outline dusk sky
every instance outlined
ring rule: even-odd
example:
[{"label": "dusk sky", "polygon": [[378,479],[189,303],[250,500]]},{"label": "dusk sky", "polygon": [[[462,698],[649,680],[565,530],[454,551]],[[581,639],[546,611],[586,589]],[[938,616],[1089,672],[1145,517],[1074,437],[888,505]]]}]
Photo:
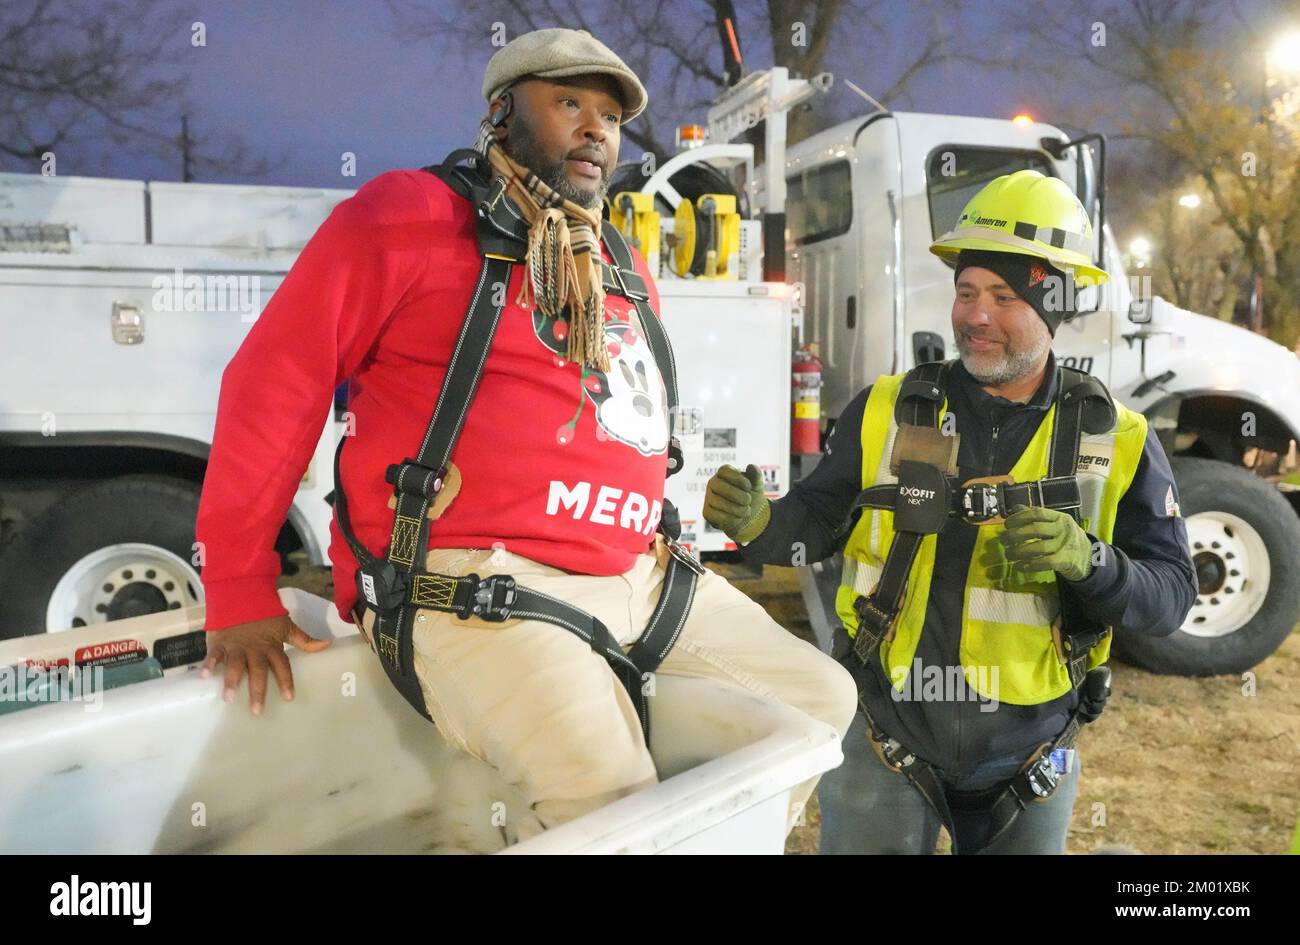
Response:
[{"label": "dusk sky", "polygon": [[[185,11],[173,48],[179,61],[160,70],[164,76],[188,75],[188,101],[195,135],[237,136],[252,157],[283,163],[265,175],[199,173],[196,180],[354,188],[387,169],[435,163],[455,148],[469,146],[484,110],[479,83],[491,53],[490,24],[497,19],[513,22],[503,2],[477,2],[472,20],[482,24],[482,39],[440,54],[431,42],[401,35],[398,20],[385,0],[160,0],[164,10]],[[880,96],[918,49],[928,29],[942,33],[951,47],[979,60],[979,64],[940,63],[916,75],[905,96],[885,103],[892,108],[1010,118],[1021,111],[1071,129],[1065,115],[1088,106],[1094,91],[1017,68],[1003,16],[1008,6],[984,0],[962,4],[955,19],[919,10],[915,3],[890,0],[874,7],[886,37],[840,29],[824,66],[838,81],[817,107],[844,118],[870,110],[842,81],[848,79]],[[74,140],[59,148],[59,173],[164,180],[180,179],[180,160],[151,155],[146,147],[95,148]],[[738,2],[739,32],[750,70],[771,65],[770,43],[756,3]],[[703,110],[689,114],[664,114],[668,103],[654,94],[667,75],[642,76],[652,93],[648,112],[665,125],[706,120]],[[179,102],[139,118],[143,123],[170,134],[179,134]],[[1281,0],[1239,0],[1238,7],[1259,24],[1278,11]],[[708,36],[709,66],[721,70],[721,55],[702,4],[681,7],[700,13],[699,33]],[[1082,43],[1088,21],[1107,7],[1105,0],[1083,0],[1069,9],[1079,19]],[[451,12],[453,5],[437,0],[397,0],[406,9]],[[192,48],[188,28],[191,17],[206,25],[207,47]],[[341,176],[341,153],[357,154],[356,177]],[[1228,0],[1200,4],[1197,9],[1227,17]],[[1022,0],[1027,18],[1052,0]],[[130,26],[149,36],[156,23],[139,19]],[[93,0],[63,9],[95,9],[110,0]]]},{"label": "dusk sky", "polygon": [[[431,163],[457,147],[468,146],[484,109],[479,89],[483,70],[494,49],[484,40],[480,48],[465,48],[462,57],[439,57],[425,43],[401,40],[388,7],[381,1],[297,0],[214,2],[186,3],[207,26],[207,48],[184,49],[196,132],[230,132],[240,135],[252,154],[285,160],[284,166],[259,179],[263,183],[352,187],[390,168]],[[922,110],[1005,117],[1027,108],[1047,121],[1065,90],[1046,88],[1032,76],[1010,77],[967,67],[940,65],[919,76],[910,87],[912,100],[888,104]],[[861,49],[833,55],[827,69],[878,94],[897,71],[895,61],[911,52],[904,41],[888,50]],[[76,152],[61,164],[60,172],[176,180],[180,167],[125,150],[114,154],[103,168],[78,167]],[[980,8],[990,4],[973,3],[952,28],[954,41],[965,48],[982,47],[995,60],[999,41]],[[747,38],[743,20],[740,33],[750,68],[770,65],[770,45],[754,23]],[[890,24],[900,37],[918,35],[911,4],[898,2]],[[865,113],[867,105],[840,82],[828,95],[828,105]],[[340,153],[353,150],[359,158],[355,180],[340,179]],[[484,3],[483,23],[491,22],[493,3]],[[700,30],[712,33],[712,24],[701,21]],[[720,52],[714,50],[713,66],[720,68]],[[705,120],[703,113],[680,119]],[[653,75],[650,108],[655,108]],[[187,33],[177,39],[188,48]]]}]

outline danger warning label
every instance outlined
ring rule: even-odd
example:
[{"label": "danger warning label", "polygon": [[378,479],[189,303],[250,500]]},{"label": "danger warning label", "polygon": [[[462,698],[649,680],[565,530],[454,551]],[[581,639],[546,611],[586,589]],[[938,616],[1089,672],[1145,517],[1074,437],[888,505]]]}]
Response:
[{"label": "danger warning label", "polygon": [[147,650],[143,644],[136,640],[126,639],[106,642],[80,648],[76,651],[75,660],[77,666],[106,666],[137,662],[147,657]]}]

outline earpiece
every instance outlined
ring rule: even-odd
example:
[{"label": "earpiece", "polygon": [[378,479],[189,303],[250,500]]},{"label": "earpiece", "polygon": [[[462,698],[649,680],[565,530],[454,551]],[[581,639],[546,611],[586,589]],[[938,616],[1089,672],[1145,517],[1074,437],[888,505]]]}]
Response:
[{"label": "earpiece", "polygon": [[507,91],[502,94],[503,104],[490,114],[489,121],[493,127],[500,127],[510,115],[513,109],[513,96],[511,92]]}]

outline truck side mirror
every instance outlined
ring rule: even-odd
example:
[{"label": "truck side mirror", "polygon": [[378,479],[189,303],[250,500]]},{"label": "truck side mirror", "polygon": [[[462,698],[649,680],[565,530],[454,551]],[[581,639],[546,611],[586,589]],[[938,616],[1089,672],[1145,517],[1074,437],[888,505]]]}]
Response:
[{"label": "truck side mirror", "polygon": [[1128,320],[1136,324],[1149,324],[1152,320],[1152,300],[1149,298],[1137,298],[1130,301],[1128,309]]},{"label": "truck side mirror", "polygon": [[1099,203],[1100,205],[1099,183],[1094,163],[1093,149],[1085,144],[1081,144],[1078,149],[1077,179],[1076,192],[1089,217],[1094,229],[1100,234],[1101,217]]}]

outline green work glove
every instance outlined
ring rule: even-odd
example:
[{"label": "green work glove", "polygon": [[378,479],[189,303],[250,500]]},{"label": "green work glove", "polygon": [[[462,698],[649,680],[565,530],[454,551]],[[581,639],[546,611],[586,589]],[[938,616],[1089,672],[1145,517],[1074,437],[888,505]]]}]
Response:
[{"label": "green work glove", "polygon": [[728,465],[721,466],[707,484],[703,513],[705,520],[720,529],[732,539],[743,544],[752,541],[765,529],[770,519],[770,503],[764,494],[761,471],[751,463],[744,472]]},{"label": "green work glove", "polygon": [[1016,505],[1004,523],[1004,529],[998,537],[1004,546],[1004,553],[1012,568],[1021,572],[1055,571],[1067,580],[1078,581],[1088,576],[1092,567],[1092,542],[1089,536],[1069,514],[1056,510]]}]

